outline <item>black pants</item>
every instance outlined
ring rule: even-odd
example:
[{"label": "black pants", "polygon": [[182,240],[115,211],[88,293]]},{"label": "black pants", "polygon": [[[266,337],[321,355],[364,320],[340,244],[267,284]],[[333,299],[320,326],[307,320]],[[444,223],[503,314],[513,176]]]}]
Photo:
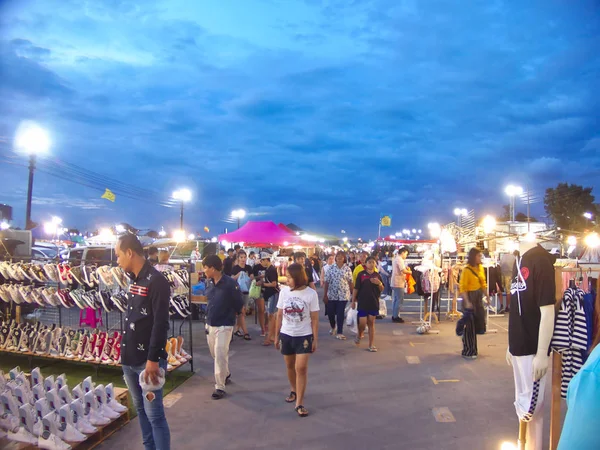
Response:
[{"label": "black pants", "polygon": [[329,300],[326,307],[327,314],[330,322],[331,328],[336,328],[336,319],[337,321],[337,334],[343,334],[343,330],[345,310],[346,305],[348,301],[335,301]]},{"label": "black pants", "polygon": [[478,355],[477,342],[476,334],[485,334],[486,330],[485,317],[485,309],[483,305],[483,294],[480,290],[467,292],[472,308],[464,308],[463,313],[463,319],[465,326],[464,333],[462,337],[463,347],[462,356],[474,356]]}]

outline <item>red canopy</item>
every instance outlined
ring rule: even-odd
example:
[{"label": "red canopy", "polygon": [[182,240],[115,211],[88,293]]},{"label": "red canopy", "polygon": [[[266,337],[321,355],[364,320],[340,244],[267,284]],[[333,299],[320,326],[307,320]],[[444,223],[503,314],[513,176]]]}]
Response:
[{"label": "red canopy", "polygon": [[275,246],[282,246],[297,243],[299,240],[295,234],[284,230],[273,222],[269,221],[248,221],[244,226],[237,230],[226,234],[219,235],[219,241],[226,241],[235,243],[242,242],[247,245],[264,246],[262,247]]}]

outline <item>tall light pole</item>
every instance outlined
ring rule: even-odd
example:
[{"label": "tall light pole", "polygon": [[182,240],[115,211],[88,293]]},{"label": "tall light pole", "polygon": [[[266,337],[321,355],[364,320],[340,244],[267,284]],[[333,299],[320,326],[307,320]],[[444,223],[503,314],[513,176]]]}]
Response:
[{"label": "tall light pole", "polygon": [[29,155],[29,172],[26,211],[25,229],[29,230],[32,228],[31,213],[34,172],[36,167],[37,156],[47,153],[50,147],[50,140],[46,131],[38,125],[33,122],[24,122],[18,128],[15,139],[15,146],[16,150]]},{"label": "tall light pole", "polygon": [[184,203],[191,201],[192,195],[191,190],[183,188],[178,190],[173,193],[173,199],[180,201],[180,230],[184,230],[183,223],[184,207]]},{"label": "tall light pole", "polygon": [[510,221],[515,222],[515,197],[523,194],[523,188],[519,186],[508,185],[505,190],[506,195],[510,196]]},{"label": "tall light pole", "polygon": [[237,219],[237,227],[239,230],[240,226],[240,220],[246,217],[246,211],[243,209],[238,209],[233,211],[232,212],[232,217],[235,219]]}]

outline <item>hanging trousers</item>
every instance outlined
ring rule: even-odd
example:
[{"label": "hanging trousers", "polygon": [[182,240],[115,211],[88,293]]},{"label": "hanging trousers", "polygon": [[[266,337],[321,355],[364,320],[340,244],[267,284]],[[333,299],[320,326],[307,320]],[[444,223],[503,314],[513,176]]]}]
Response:
[{"label": "hanging trousers", "polygon": [[474,356],[478,355],[476,334],[485,334],[486,330],[485,317],[485,309],[483,305],[483,292],[479,290],[477,291],[471,291],[467,293],[469,297],[469,302],[472,306],[472,308],[464,308],[464,314],[463,319],[465,323],[464,335],[462,336],[463,346],[462,356]]}]

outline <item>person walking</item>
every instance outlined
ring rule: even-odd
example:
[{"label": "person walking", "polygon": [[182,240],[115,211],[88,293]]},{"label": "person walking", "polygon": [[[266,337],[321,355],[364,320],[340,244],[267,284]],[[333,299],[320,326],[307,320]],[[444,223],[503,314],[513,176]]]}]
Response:
[{"label": "person walking", "polygon": [[[346,338],[343,333],[345,309],[348,302],[352,297],[353,290],[352,279],[352,273],[346,262],[346,255],[344,251],[339,251],[335,256],[335,262],[325,274],[324,283],[324,301],[331,327],[330,334],[341,340],[345,340]],[[337,323],[337,332],[336,329],[336,321]]]},{"label": "person walking", "polygon": [[239,250],[238,255],[238,264],[233,267],[232,272],[232,278],[237,281],[241,289],[244,305],[242,312],[237,319],[236,329],[234,333],[237,336],[242,337],[248,341],[252,339],[248,332],[246,325],[246,310],[250,299],[249,296],[249,291],[250,285],[254,277],[252,268],[246,264],[247,258],[247,253],[243,250]]},{"label": "person walking", "polygon": [[312,289],[316,291],[313,275],[312,264],[307,263],[306,254],[303,252],[296,252],[293,254],[294,262],[295,263],[299,264],[306,269],[305,270],[307,276],[308,282],[308,286]]},{"label": "person walking", "polygon": [[406,276],[412,273],[411,269],[406,266],[405,261],[408,256],[409,252],[407,247],[401,247],[394,258],[393,263],[391,282],[393,303],[392,304],[392,321],[396,323],[404,323],[404,320],[400,316],[400,309],[403,304],[406,286]]},{"label": "person walking", "polygon": [[236,316],[241,313],[243,306],[243,299],[241,289],[236,281],[223,273],[223,263],[217,255],[209,255],[203,260],[203,264],[207,278],[206,296],[208,301],[207,306],[207,318],[208,332],[207,339],[210,352],[214,362],[215,390],[212,395],[212,399],[217,400],[221,399],[226,395],[225,385],[229,383],[231,376],[229,368],[229,348],[233,333],[233,328],[236,323]]},{"label": "person walking", "polygon": [[233,248],[229,248],[227,252],[227,256],[223,261],[223,273],[226,275],[231,276],[232,271],[235,261],[236,256],[235,251]]},{"label": "person walking", "polygon": [[463,300],[463,316],[457,323],[456,329],[457,335],[462,337],[463,346],[462,357],[469,359],[476,359],[478,355],[477,342],[476,334],[485,334],[485,310],[483,304],[483,297],[487,289],[484,269],[481,263],[482,259],[481,251],[473,247],[469,252],[468,257],[467,264],[463,270],[460,281],[460,294]]},{"label": "person walking", "polygon": [[390,274],[387,270],[387,261],[385,255],[386,254],[382,251],[376,254],[377,266],[378,271],[382,277],[384,285],[384,289],[382,293],[382,299],[387,300],[389,299],[387,294],[390,283]]},{"label": "person walking", "polygon": [[328,254],[326,258],[325,264],[322,266],[320,274],[321,285],[324,286],[326,274],[331,267],[335,265],[335,254]]},{"label": "person walking", "polygon": [[357,276],[354,288],[351,307],[354,309],[358,308],[357,316],[359,321],[358,326],[358,333],[354,343],[359,347],[361,339],[364,337],[364,332],[367,324],[369,328],[369,345],[368,350],[371,352],[378,352],[374,344],[375,332],[375,319],[379,312],[379,298],[384,286],[380,274],[375,271],[376,265],[375,257],[368,257],[365,262],[365,269],[361,272]]},{"label": "person walking", "polygon": [[164,379],[167,368],[167,354],[165,350],[169,329],[170,286],[164,276],[145,259],[142,245],[136,236],[128,233],[119,237],[115,250],[118,265],[132,278],[127,299],[128,304],[121,346],[121,361],[124,378],[136,409],[142,433],[142,439],[145,450],[170,450],[170,432],[163,405],[163,389],[145,392],[141,388],[139,378],[143,371],[143,382],[152,385],[159,385],[159,379]]},{"label": "person walking", "polygon": [[295,410],[300,417],[306,417],[310,413],[304,406],[304,398],[307,385],[309,356],[317,350],[318,339],[319,311],[319,304],[317,292],[308,286],[308,280],[303,266],[295,263],[288,268],[287,275],[287,286],[283,287],[277,303],[276,347],[284,356],[289,381],[291,389],[289,396],[284,400],[288,403],[295,403]]},{"label": "person walking", "polygon": [[264,346],[270,346],[275,342],[276,332],[275,328],[278,297],[279,293],[278,276],[277,269],[271,264],[271,255],[263,251],[260,255],[260,262],[264,270],[264,276],[262,280],[257,283],[264,288],[263,298],[264,296],[268,317],[268,333],[263,343]]}]

